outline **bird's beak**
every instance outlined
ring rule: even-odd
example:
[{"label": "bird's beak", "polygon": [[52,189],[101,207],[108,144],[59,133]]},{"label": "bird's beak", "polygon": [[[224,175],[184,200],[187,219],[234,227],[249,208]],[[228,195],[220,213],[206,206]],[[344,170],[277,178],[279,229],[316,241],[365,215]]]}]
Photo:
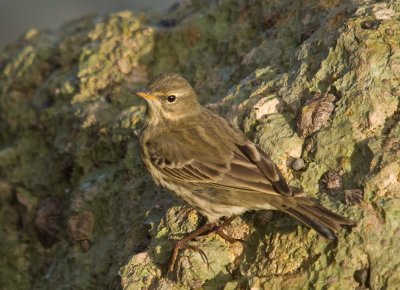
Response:
[{"label": "bird's beak", "polygon": [[153,101],[157,101],[158,100],[156,96],[147,91],[134,91],[136,92],[132,92],[142,98]]}]

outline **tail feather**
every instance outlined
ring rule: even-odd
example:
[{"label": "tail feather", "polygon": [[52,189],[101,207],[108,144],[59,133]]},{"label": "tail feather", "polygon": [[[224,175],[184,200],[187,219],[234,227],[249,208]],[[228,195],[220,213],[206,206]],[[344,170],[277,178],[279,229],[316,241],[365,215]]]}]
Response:
[{"label": "tail feather", "polygon": [[336,236],[334,232],[329,228],[325,226],[319,222],[312,219],[304,215],[297,211],[292,208],[289,208],[285,211],[306,225],[315,230],[319,234],[325,238],[333,241],[336,240]]},{"label": "tail feather", "polygon": [[292,204],[284,206],[284,211],[315,230],[323,237],[330,240],[336,240],[336,236],[335,231],[338,231],[344,225],[350,226],[354,226],[356,224],[354,222],[347,218],[332,212],[329,210],[319,205],[310,199],[302,197],[297,197]]}]

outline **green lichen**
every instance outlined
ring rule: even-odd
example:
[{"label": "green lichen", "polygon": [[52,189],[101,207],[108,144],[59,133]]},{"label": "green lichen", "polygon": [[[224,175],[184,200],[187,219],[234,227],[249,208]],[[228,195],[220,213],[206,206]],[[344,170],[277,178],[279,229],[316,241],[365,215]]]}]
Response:
[{"label": "green lichen", "polygon": [[[398,288],[399,242],[400,229],[399,104],[400,41],[399,3],[346,1],[247,1],[226,0],[222,1],[190,1],[163,15],[148,17],[128,12],[86,17],[70,22],[53,32],[30,31],[0,52],[0,223],[1,233],[0,288],[5,289],[234,289],[253,288],[276,289],[311,289]],[[182,250],[177,260],[177,281],[166,276],[167,262],[175,241],[205,222],[196,212],[182,205],[169,193],[157,188],[147,175],[138,155],[137,136],[144,111],[144,104],[133,97],[130,91],[144,86],[151,76],[162,72],[180,72],[192,82],[202,102],[231,121],[270,154],[292,185],[301,186],[308,195],[318,199],[325,206],[356,221],[358,227],[338,232],[338,243],[328,243],[284,214],[247,213],[226,229],[226,233],[246,242],[230,243],[214,234],[190,243],[191,247]],[[301,108],[318,93],[335,95],[334,109],[325,124],[307,137],[299,138],[297,124]],[[343,190],[335,196],[326,194],[320,182],[329,171],[338,172],[343,180]],[[58,217],[49,215],[38,225],[37,215],[47,211],[45,199],[54,196],[61,204]],[[357,206],[344,205],[344,190],[363,190],[364,200]],[[299,171],[292,171],[289,160],[302,157],[306,165]],[[60,229],[52,238],[37,230],[39,226]],[[42,241],[55,239],[51,247]]]}]

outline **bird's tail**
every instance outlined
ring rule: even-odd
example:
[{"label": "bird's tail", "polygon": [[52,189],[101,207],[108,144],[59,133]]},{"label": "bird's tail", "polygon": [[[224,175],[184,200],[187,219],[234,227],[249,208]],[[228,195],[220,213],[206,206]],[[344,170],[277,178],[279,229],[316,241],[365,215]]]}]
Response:
[{"label": "bird's tail", "polygon": [[336,240],[336,236],[335,231],[339,231],[342,226],[355,226],[355,223],[351,220],[347,218],[332,212],[318,204],[312,200],[306,197],[291,197],[291,202],[285,204],[281,206],[283,211],[294,217],[309,227],[315,230],[323,237],[330,240]]}]

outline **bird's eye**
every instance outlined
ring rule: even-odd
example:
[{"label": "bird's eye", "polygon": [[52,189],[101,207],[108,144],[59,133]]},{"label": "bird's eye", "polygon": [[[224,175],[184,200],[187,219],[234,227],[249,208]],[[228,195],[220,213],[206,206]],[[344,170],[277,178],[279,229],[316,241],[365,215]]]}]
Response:
[{"label": "bird's eye", "polygon": [[171,103],[172,103],[176,100],[176,96],[174,95],[170,95],[167,97],[167,101]]}]

